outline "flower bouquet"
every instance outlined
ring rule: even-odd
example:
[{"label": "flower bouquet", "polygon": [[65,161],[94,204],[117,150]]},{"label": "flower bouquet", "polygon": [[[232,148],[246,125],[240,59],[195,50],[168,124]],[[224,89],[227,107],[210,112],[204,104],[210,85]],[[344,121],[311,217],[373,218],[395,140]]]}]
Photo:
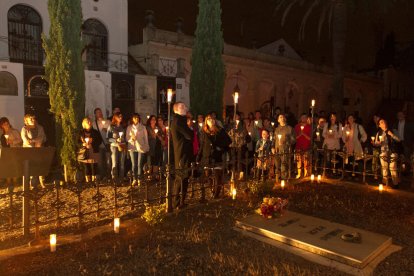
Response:
[{"label": "flower bouquet", "polygon": [[259,209],[256,211],[265,218],[271,218],[280,217],[286,209],[288,203],[288,199],[282,199],[278,197],[277,198],[273,197],[264,197]]}]

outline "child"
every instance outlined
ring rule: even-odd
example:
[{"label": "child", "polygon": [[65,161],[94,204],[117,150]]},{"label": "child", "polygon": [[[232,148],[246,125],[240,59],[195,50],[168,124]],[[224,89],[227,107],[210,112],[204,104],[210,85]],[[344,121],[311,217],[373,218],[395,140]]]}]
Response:
[{"label": "child", "polygon": [[270,158],[269,156],[271,152],[272,144],[271,140],[269,138],[269,132],[267,129],[263,129],[261,135],[261,139],[258,140],[256,144],[256,151],[258,159],[257,162],[257,169],[261,170],[259,169],[267,170],[269,166]]}]

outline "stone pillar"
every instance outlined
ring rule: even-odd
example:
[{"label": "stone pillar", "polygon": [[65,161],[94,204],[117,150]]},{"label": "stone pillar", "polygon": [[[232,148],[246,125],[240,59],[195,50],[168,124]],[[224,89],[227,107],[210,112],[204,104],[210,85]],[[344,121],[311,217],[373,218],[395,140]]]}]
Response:
[{"label": "stone pillar", "polygon": [[179,78],[185,78],[185,59],[183,58],[178,58],[177,61],[177,73],[176,77]]},{"label": "stone pillar", "polygon": [[152,54],[151,57],[150,71],[152,75],[158,75],[160,74],[159,69],[159,55],[156,54]]}]

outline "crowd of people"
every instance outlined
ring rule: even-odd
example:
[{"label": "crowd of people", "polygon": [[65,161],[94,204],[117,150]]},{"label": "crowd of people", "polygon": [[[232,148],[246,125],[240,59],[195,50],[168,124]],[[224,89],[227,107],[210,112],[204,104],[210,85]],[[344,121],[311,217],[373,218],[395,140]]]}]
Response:
[{"label": "crowd of people", "polygon": [[[192,162],[200,163],[205,173],[214,175],[215,181],[214,196],[219,196],[222,188],[223,169],[222,162],[227,160],[235,173],[232,178],[244,179],[244,171],[250,172],[251,167],[255,166],[272,178],[288,179],[288,159],[293,151],[297,178],[309,176],[312,149],[325,150],[323,154],[327,154],[327,166],[331,167],[334,175],[337,164],[331,164],[334,154],[340,151],[347,156],[342,160],[348,166],[357,164],[368,151],[378,158],[372,160],[373,167],[380,165],[385,184],[390,178],[394,187],[398,187],[397,161],[400,157],[407,162],[411,156],[414,133],[414,126],[405,120],[404,112],[398,112],[396,124],[391,128],[385,119],[375,114],[371,123],[364,126],[358,116],[354,114],[348,115],[342,122],[334,112],[326,116],[324,110],[314,115],[314,123],[309,113],[303,113],[297,121],[291,112],[283,113],[276,107],[274,116],[257,111],[246,115],[240,111],[220,122],[215,112],[193,116],[184,103],[178,102],[173,105],[173,113],[169,131],[167,117],[151,115],[144,120],[137,112],[126,120],[119,108],[114,108],[111,118],[104,118],[102,110],[98,107],[94,111],[94,118],[84,117],[79,135],[79,144],[78,161],[84,166],[86,182],[108,178],[125,179],[129,170],[133,185],[139,185],[145,171],[155,179],[161,176],[156,172],[168,162],[168,144],[171,143],[171,159],[176,170],[174,192],[177,196],[175,200],[175,206],[183,205],[188,183],[188,168]],[[12,127],[6,117],[0,119],[1,147],[42,147],[47,139],[42,126],[38,124],[34,115],[28,113],[24,118],[24,126],[20,132]],[[256,165],[243,162],[244,158],[258,156]],[[39,180],[43,186],[43,178]]]}]

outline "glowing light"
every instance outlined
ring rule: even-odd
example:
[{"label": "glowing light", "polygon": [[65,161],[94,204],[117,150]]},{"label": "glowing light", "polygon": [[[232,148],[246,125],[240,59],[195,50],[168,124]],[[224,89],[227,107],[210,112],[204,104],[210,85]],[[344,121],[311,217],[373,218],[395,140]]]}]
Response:
[{"label": "glowing light", "polygon": [[321,175],[318,175],[317,178],[317,182],[320,183],[321,181]]},{"label": "glowing light", "polygon": [[120,229],[120,218],[114,218],[114,233],[118,234]]},{"label": "glowing light", "polygon": [[316,102],[314,101],[316,100],[312,99],[311,104],[312,107],[314,107]]},{"label": "glowing light", "polygon": [[167,91],[167,102],[170,103],[172,102],[173,90],[170,88],[168,88]]},{"label": "glowing light", "polygon": [[281,183],[281,188],[284,189],[285,187],[285,180],[282,180]]},{"label": "glowing light", "polygon": [[378,188],[380,193],[382,193],[384,189],[384,185],[383,184],[379,184],[379,187]]},{"label": "glowing light", "polygon": [[233,188],[232,191],[232,199],[235,200],[236,198],[237,192],[236,188]]},{"label": "glowing light", "polygon": [[315,175],[313,173],[311,176],[311,182],[313,183],[315,179]]},{"label": "glowing light", "polygon": [[237,104],[238,102],[239,97],[239,93],[237,92],[235,92],[233,96],[234,98],[234,103]]},{"label": "glowing light", "polygon": [[50,252],[56,252],[57,238],[56,234],[51,234],[50,237]]}]

